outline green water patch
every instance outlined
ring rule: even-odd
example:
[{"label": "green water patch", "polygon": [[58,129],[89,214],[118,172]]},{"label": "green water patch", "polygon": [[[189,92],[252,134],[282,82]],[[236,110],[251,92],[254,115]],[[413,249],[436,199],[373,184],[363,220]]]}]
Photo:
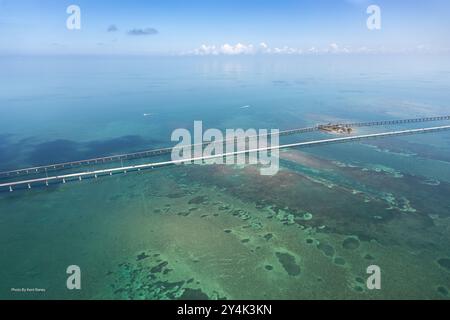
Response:
[{"label": "green water patch", "polygon": [[438,264],[444,269],[450,272],[450,258],[441,258],[437,260]]},{"label": "green water patch", "polygon": [[442,286],[440,286],[437,288],[437,292],[443,296],[446,297],[448,297],[449,293],[449,291],[446,287]]},{"label": "green water patch", "polygon": [[450,157],[447,152],[442,152],[442,149],[434,145],[428,144],[410,142],[410,141],[403,140],[399,144],[397,139],[378,139],[380,140],[370,142],[370,145],[374,146],[378,151],[382,152],[391,153],[395,153],[407,157],[414,156],[434,160],[438,160],[446,162],[450,162]]},{"label": "green water patch", "polygon": [[[345,235],[351,234],[356,235],[361,239],[374,239],[384,244],[394,243],[395,232],[390,238],[384,232],[382,238],[377,231],[381,228],[368,228],[368,226],[388,222],[398,216],[395,210],[386,211],[386,202],[375,200],[365,204],[363,196],[354,194],[349,190],[339,187],[330,188],[297,173],[286,170],[282,170],[275,176],[268,178],[260,175],[255,171],[244,172],[224,166],[211,167],[205,166],[200,173],[194,166],[188,173],[188,178],[194,181],[199,181],[208,188],[214,186],[221,190],[225,188],[228,195],[235,197],[245,202],[251,203],[258,207],[268,220],[276,220],[287,226],[292,226],[296,224],[304,228],[308,227],[315,228],[324,233],[335,233]],[[232,214],[247,219],[247,215],[234,207]],[[229,179],[228,176],[237,172],[242,172],[238,179]],[[374,219],[374,215],[383,215],[382,221]],[[280,185],[287,186],[280,190]],[[322,225],[327,227],[321,229]]]},{"label": "green water patch", "polygon": [[204,195],[200,195],[200,196],[195,197],[189,200],[188,203],[189,204],[201,205],[200,204],[204,205],[208,204],[208,197]]},{"label": "green water patch", "polygon": [[269,213],[269,215],[265,217],[270,220],[273,219],[280,221],[282,224],[287,225],[293,225],[296,223],[295,218],[296,220],[297,213],[295,212],[291,212],[288,207],[281,208],[274,204],[270,204],[260,208],[265,210],[265,212]]},{"label": "green water patch", "polygon": [[293,276],[297,276],[301,273],[301,269],[299,265],[296,262],[296,260],[294,256],[288,253],[280,252],[276,252],[275,256],[279,259],[278,260],[288,274],[288,275]]},{"label": "green water patch", "polygon": [[346,260],[344,258],[340,257],[335,257],[333,261],[334,263],[335,264],[339,266],[344,266],[346,264]]},{"label": "green water patch", "polygon": [[271,240],[273,238],[273,234],[272,233],[268,233],[264,235],[263,238],[267,241]]},{"label": "green water patch", "polygon": [[355,278],[351,279],[348,285],[350,289],[358,293],[362,293],[365,291],[366,285],[364,278],[360,276],[356,276]]},{"label": "green water patch", "polygon": [[119,201],[123,199],[123,195],[115,195],[110,197],[109,196],[108,201],[113,201],[111,202],[118,201]]},{"label": "green water patch", "polygon": [[185,288],[183,292],[179,298],[181,300],[207,300],[209,299],[208,295],[204,293],[201,289],[197,289]]},{"label": "green water patch", "polygon": [[383,165],[377,164],[369,164],[364,168],[361,170],[366,171],[373,171],[377,173],[381,173],[392,176],[394,178],[403,178],[404,176],[402,173],[394,169]]},{"label": "green water patch", "polygon": [[333,257],[335,253],[335,251],[334,247],[329,244],[324,242],[320,242],[317,246],[317,247],[325,256],[329,257]]},{"label": "green water patch", "polygon": [[249,225],[248,226],[248,227],[253,229],[254,230],[259,230],[263,228],[264,226],[261,221],[257,218],[252,218],[252,219]]},{"label": "green water patch", "polygon": [[371,261],[375,260],[375,256],[374,258],[370,253],[369,255],[368,253],[364,255],[364,259],[370,261]]},{"label": "green water patch", "polygon": [[161,262],[155,266],[150,269],[150,272],[154,274],[155,273],[159,273],[163,271],[164,271],[164,269],[168,264],[168,262],[167,261],[163,261]]},{"label": "green water patch", "polygon": [[[126,262],[119,264],[118,272],[108,274],[112,276],[117,276],[111,286],[115,298],[124,299],[176,299],[180,297],[183,292],[183,286],[187,283],[183,280],[179,281],[170,281],[154,273],[160,273],[167,264],[160,263],[153,267],[144,266]],[[168,274],[163,272],[162,274]]]},{"label": "green water patch", "polygon": [[361,277],[355,277],[355,281],[358,283],[363,284],[365,283],[364,279]]},{"label": "green water patch", "polygon": [[226,211],[232,209],[232,206],[228,204],[224,204],[222,203],[218,205],[218,210],[222,211]]},{"label": "green water patch", "polygon": [[345,172],[349,170],[360,170],[355,167],[342,167],[338,166],[332,161],[321,158],[319,159],[328,165],[327,169],[321,170],[312,169],[306,166],[286,160],[281,161],[282,165],[290,170],[291,170],[307,176],[313,181],[326,187],[331,188],[337,186],[345,188],[356,194],[366,194],[374,196],[378,194],[377,190],[371,188],[366,184],[362,183],[358,180],[350,176],[346,176]]},{"label": "green water patch", "polygon": [[353,290],[359,293],[365,292],[364,291],[363,287],[359,285],[356,285],[352,287]]},{"label": "green water patch", "polygon": [[170,209],[171,211],[171,206],[167,204],[168,205],[166,205],[162,208],[157,208],[153,209],[153,213],[158,214],[164,214],[169,213]]},{"label": "green water patch", "polygon": [[186,196],[186,194],[182,192],[179,192],[175,193],[171,193],[166,195],[167,198],[172,199],[182,198],[182,197]]},{"label": "green water patch", "polygon": [[360,241],[355,237],[348,237],[343,241],[342,246],[345,249],[350,250],[354,250],[359,248],[360,246]]},{"label": "green water patch", "polygon": [[199,281],[184,272],[179,273],[176,269],[181,265],[171,266],[169,261],[163,259],[159,253],[141,252],[135,256],[134,261],[127,261],[119,263],[115,271],[109,271],[107,275],[111,280],[110,286],[114,299],[130,299],[134,300],[147,299],[155,300],[168,299],[196,300],[219,299],[226,299],[226,297],[215,291],[210,293],[201,286]]},{"label": "green water patch", "polygon": [[313,215],[311,213],[307,212],[302,216],[302,218],[303,220],[308,221],[312,219],[313,217]]},{"label": "green water patch", "polygon": [[[431,225],[431,221],[428,219],[427,214],[443,215],[448,216],[448,195],[450,191],[450,187],[448,183],[437,183],[434,181],[428,184],[423,182],[431,180],[424,176],[401,173],[385,165],[377,164],[366,164],[362,163],[357,166],[338,166],[333,169],[332,164],[336,165],[335,161],[330,161],[323,158],[319,158],[322,162],[326,170],[321,170],[320,173],[301,171],[290,165],[290,169],[317,179],[324,179],[337,186],[352,189],[355,195],[359,194],[366,197],[367,203],[379,200],[386,202],[389,208],[407,213],[419,213],[421,221],[425,224]],[[394,216],[389,213],[380,210],[373,218],[387,222],[391,220]],[[333,171],[332,175],[326,174]],[[420,188],[416,187],[420,184]],[[408,198],[404,197],[408,194]]]},{"label": "green water patch", "polygon": [[421,182],[422,183],[426,185],[434,186],[438,186],[442,183],[438,180],[434,179],[427,179]]},{"label": "green water patch", "polygon": [[140,253],[140,254],[136,256],[136,261],[140,261],[150,257],[150,255],[148,255],[144,252]]}]

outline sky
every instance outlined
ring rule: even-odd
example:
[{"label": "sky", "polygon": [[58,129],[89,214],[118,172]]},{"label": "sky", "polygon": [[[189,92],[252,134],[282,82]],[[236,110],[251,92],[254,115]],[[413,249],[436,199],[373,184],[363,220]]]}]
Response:
[{"label": "sky", "polygon": [[[0,55],[45,54],[126,54],[187,55],[270,54],[295,54],[413,52],[450,52],[450,1],[446,0],[251,0],[132,0],[125,1],[106,0],[0,0]],[[381,30],[368,30],[366,23],[370,15],[366,12],[369,5],[378,5],[381,11]],[[66,11],[70,5],[77,5],[80,9],[81,29],[69,30],[65,24],[70,15]]]}]

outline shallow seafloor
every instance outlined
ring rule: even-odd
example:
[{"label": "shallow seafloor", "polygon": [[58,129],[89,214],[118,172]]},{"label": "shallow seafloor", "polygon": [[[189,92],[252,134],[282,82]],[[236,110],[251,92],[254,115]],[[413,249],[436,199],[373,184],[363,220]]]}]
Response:
[{"label": "shallow seafloor", "polygon": [[[2,251],[15,263],[2,268],[5,287],[34,287],[47,289],[45,294],[29,294],[20,298],[158,299],[372,299],[380,298],[397,299],[408,298],[449,299],[450,268],[450,218],[449,205],[450,183],[402,173],[383,166],[361,166],[328,160],[297,150],[281,152],[282,168],[275,177],[262,177],[256,167],[197,165],[181,166],[80,182],[27,192],[4,195],[1,204]],[[65,269],[70,263],[81,266],[83,289],[77,293],[65,289]],[[382,272],[382,290],[368,290],[366,286],[366,268],[371,264],[379,265]]]},{"label": "shallow seafloor", "polygon": [[[191,165],[144,171],[20,191],[0,193],[0,299],[171,299],[182,298],[239,299],[404,299],[409,298],[450,299],[450,140],[447,132],[285,151],[281,153],[281,171],[274,177],[261,176],[257,167]],[[204,128],[266,128],[291,129],[332,122],[374,121],[448,115],[450,96],[450,59],[446,56],[438,57],[325,55],[294,57],[166,58],[144,57],[4,57],[0,61],[0,110],[0,171],[171,146],[170,135],[177,128],[192,128],[194,120],[203,120]],[[66,267],[77,264],[81,269],[81,291],[71,291],[66,288]],[[366,268],[373,264],[381,267],[381,290],[368,291]],[[306,134],[289,137],[280,143],[313,140],[327,135]],[[11,288],[44,288],[46,293],[16,293]],[[377,132],[412,127],[403,125],[394,127],[376,127]],[[356,133],[368,133],[369,128],[358,128]],[[426,122],[414,127],[443,124]]]}]

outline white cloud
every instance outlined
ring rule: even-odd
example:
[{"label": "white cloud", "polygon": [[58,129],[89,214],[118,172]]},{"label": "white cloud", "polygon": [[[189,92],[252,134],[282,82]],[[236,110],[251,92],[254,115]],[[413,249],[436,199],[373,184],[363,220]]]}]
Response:
[{"label": "white cloud", "polygon": [[329,45],[331,51],[333,52],[337,52],[339,50],[339,46],[335,43],[331,43],[330,46]]},{"label": "white cloud", "polygon": [[[234,45],[228,43],[221,45],[214,45],[202,44],[199,48],[183,53],[185,55],[198,55],[202,56],[213,55],[254,55],[258,54],[265,55],[295,55],[338,54],[370,54],[392,52],[396,52],[396,50],[392,50],[390,51],[383,47],[370,48],[366,47],[357,47],[353,48],[349,46],[339,45],[338,43],[334,42],[325,47],[319,47],[313,46],[305,48],[296,48],[287,46],[277,47],[271,47],[266,42],[262,42],[258,45],[238,43]],[[397,52],[426,52],[431,51],[431,48],[423,45],[418,45],[418,46],[401,51],[397,50]]]},{"label": "white cloud", "polygon": [[342,46],[341,46],[336,43],[331,43],[326,51],[328,53],[341,54],[345,54],[354,52],[350,47]]},{"label": "white cloud", "polygon": [[245,54],[250,54],[254,53],[254,49],[252,44],[248,45],[244,45],[244,44],[239,43],[234,46],[233,45],[225,44],[220,48],[220,52],[224,54],[232,55]]},{"label": "white cloud", "polygon": [[197,55],[204,55],[217,54],[216,52],[216,48],[213,44],[213,46],[209,46],[204,44],[199,47],[201,48],[195,49],[193,53]]},{"label": "white cloud", "polygon": [[318,51],[316,47],[313,46],[311,47],[307,50],[307,52],[312,53],[318,53]]},{"label": "white cloud", "polygon": [[191,52],[188,52],[188,54],[201,55],[233,55],[248,54],[252,54],[256,53],[253,44],[246,45],[241,43],[235,44],[237,45],[224,44],[220,46],[212,45],[208,45],[204,44],[199,47]]},{"label": "white cloud", "polygon": [[280,48],[276,47],[272,48],[267,44],[265,42],[261,42],[257,47],[252,44],[246,44],[238,43],[235,45],[231,45],[227,43],[222,45],[211,45],[203,44],[198,48],[194,50],[184,53],[184,54],[197,55],[237,55],[268,54],[299,54],[303,53],[303,49],[293,48],[286,46]]}]

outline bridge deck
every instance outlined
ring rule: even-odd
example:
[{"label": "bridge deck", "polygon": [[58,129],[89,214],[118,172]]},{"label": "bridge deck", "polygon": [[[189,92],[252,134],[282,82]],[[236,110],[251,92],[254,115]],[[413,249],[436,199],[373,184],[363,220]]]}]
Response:
[{"label": "bridge deck", "polygon": [[98,176],[111,175],[117,173],[125,173],[131,171],[137,171],[170,165],[191,163],[195,161],[200,161],[223,157],[227,157],[257,152],[297,147],[309,147],[337,143],[356,141],[371,138],[377,138],[412,134],[438,132],[436,131],[450,130],[450,125],[444,126],[416,129],[379,133],[353,136],[319,140],[281,145],[233,152],[216,155],[197,157],[187,159],[158,162],[129,166],[83,172],[52,176],[41,178],[31,179],[0,184],[0,189],[6,188],[13,192],[13,187],[24,186],[31,188],[32,184],[42,183],[47,185],[51,182],[59,182],[66,183],[66,181],[85,178],[97,178]]},{"label": "bridge deck", "polygon": [[[21,175],[34,174],[42,173],[46,174],[50,171],[72,168],[82,166],[91,165],[135,159],[144,158],[166,154],[170,154],[174,149],[173,147],[166,147],[168,148],[163,148],[131,153],[81,160],[54,164],[33,167],[2,172],[0,172],[0,178],[10,178],[17,177]],[[425,122],[450,120],[450,116],[435,116],[437,117],[416,118],[412,119],[390,120],[367,122],[343,123],[338,123],[337,125],[352,127],[363,127],[404,124]],[[285,136],[316,131],[320,129],[321,125],[317,125],[317,126],[293,129],[281,131],[277,134],[280,136]],[[203,147],[211,143],[209,142],[204,142]],[[218,141],[215,143],[227,142],[227,140],[222,141]],[[192,147],[196,146],[195,144],[190,146]]]}]

